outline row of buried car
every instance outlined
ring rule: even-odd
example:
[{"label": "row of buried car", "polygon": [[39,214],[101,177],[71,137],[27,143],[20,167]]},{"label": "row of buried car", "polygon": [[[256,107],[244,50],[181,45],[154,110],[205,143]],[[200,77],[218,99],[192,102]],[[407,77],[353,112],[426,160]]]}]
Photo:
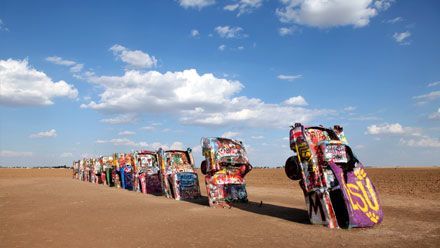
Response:
[{"label": "row of buried car", "polygon": [[[304,126],[297,122],[290,130],[290,147],[294,154],[287,159],[284,169],[288,178],[298,181],[304,195],[310,222],[334,228],[371,227],[382,222],[383,218],[383,213],[377,191],[365,171],[364,165],[357,159],[349,145],[341,127],[326,128],[322,126]],[[113,186],[148,194],[161,195],[178,200],[190,200],[201,196],[198,177],[194,165],[194,161],[190,147],[186,150],[173,150],[141,151],[128,154],[115,154],[111,156],[75,161],[73,165],[74,177],[81,180]],[[201,143],[203,155],[205,159],[201,164],[200,168],[205,177],[205,182],[210,207],[229,207],[236,202],[248,202],[244,176],[252,170],[244,147],[241,141],[224,138],[202,138]]]},{"label": "row of buried car", "polygon": [[[198,175],[195,168],[195,164],[191,149],[183,150],[164,150],[160,148],[156,151],[143,150],[130,153],[116,153],[111,156],[102,156],[98,158],[83,159],[73,162],[73,176],[80,180],[138,192],[146,194],[161,195],[178,200],[191,200],[201,196]],[[201,167],[202,172],[205,176],[205,180],[210,207],[230,207],[231,202],[247,202],[247,195],[244,177],[252,169],[241,141],[223,138],[202,138],[203,153],[206,159],[202,162]]]}]

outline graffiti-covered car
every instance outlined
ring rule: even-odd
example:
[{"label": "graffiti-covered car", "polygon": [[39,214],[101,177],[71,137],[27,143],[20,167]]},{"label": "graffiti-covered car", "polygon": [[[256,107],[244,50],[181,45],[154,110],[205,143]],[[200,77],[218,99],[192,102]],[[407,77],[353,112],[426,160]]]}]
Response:
[{"label": "graffiti-covered car", "polygon": [[125,154],[120,152],[118,161],[119,163],[119,170],[120,174],[121,186],[124,189],[129,190],[133,190],[133,178],[134,170],[133,166],[134,162],[130,153]]},{"label": "graffiti-covered car", "polygon": [[241,141],[224,138],[201,138],[202,153],[205,158],[201,165],[202,174],[205,174],[205,181],[210,207],[230,207],[232,202],[248,202],[245,180],[244,177],[252,169],[252,165],[250,164],[244,147]]},{"label": "graffiti-covered car", "polygon": [[141,150],[143,151],[135,152],[134,156],[136,163],[136,168],[137,180],[139,187],[140,192],[147,194],[162,195],[163,191],[162,186],[160,175],[160,169],[158,161],[158,155],[156,151]]},{"label": "graffiti-covered car", "polygon": [[194,161],[191,150],[189,147],[186,151],[182,150],[169,150],[165,151],[162,149],[158,150],[159,155],[160,171],[163,190],[166,197],[178,200],[194,199],[201,196],[200,191],[198,176],[194,167]]},{"label": "graffiti-covered car", "polygon": [[347,142],[342,127],[326,128],[319,126],[306,127],[297,122],[290,130],[290,148],[294,151],[295,155],[288,158],[285,165],[285,170],[288,177],[293,180],[298,180],[304,194],[311,224],[320,224],[332,228],[370,227],[380,223],[384,217],[377,191],[367,175],[363,165],[354,154]]}]

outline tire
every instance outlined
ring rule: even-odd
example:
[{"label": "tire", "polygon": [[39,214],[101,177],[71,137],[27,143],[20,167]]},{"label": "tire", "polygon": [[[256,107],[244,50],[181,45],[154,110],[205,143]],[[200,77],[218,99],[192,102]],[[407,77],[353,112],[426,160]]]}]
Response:
[{"label": "tire", "polygon": [[207,164],[206,160],[203,160],[201,164],[201,168],[200,166],[202,174],[205,175],[207,174]]},{"label": "tire", "polygon": [[300,180],[302,176],[301,173],[301,168],[298,162],[296,157],[292,156],[286,160],[285,167],[285,172],[288,178],[292,180]]}]

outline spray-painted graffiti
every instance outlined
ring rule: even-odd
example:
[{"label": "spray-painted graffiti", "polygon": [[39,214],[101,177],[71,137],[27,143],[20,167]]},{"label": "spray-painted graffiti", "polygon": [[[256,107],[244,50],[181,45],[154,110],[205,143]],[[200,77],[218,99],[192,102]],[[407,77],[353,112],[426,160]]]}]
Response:
[{"label": "spray-painted graffiti", "polygon": [[286,163],[286,173],[298,173],[297,177],[289,174],[289,178],[300,179],[300,185],[303,190],[311,223],[325,225],[331,228],[336,227],[369,227],[381,222],[383,218],[383,214],[380,204],[378,194],[366,173],[363,166],[355,156],[348,144],[342,128],[336,125],[334,129],[321,127],[305,127],[300,124],[296,124],[290,131],[290,147],[296,153],[294,157],[289,158]]},{"label": "spray-painted graffiti", "polygon": [[247,194],[244,177],[252,168],[247,157],[246,152],[241,142],[235,140],[223,138],[202,138],[201,142],[202,146],[202,152],[205,157],[205,160],[202,164],[202,171],[205,175],[205,180],[209,201],[210,207],[230,207],[232,202],[247,202]]},{"label": "spray-painted graffiti", "polygon": [[186,150],[188,151],[174,150],[167,151],[159,150],[159,159],[161,180],[164,193],[168,198],[173,198],[177,200],[186,199],[193,199],[201,196],[197,173],[194,168],[193,160],[191,149]]}]

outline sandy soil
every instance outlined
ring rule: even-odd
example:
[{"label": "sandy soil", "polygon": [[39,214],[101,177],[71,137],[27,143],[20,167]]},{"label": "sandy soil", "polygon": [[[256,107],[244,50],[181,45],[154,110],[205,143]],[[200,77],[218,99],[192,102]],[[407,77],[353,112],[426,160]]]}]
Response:
[{"label": "sandy soil", "polygon": [[371,168],[367,171],[380,193],[385,216],[382,224],[374,228],[368,229],[333,230],[320,226],[309,224],[302,193],[297,183],[289,180],[281,169],[256,169],[248,175],[248,191],[250,203],[229,209],[212,209],[207,206],[206,192],[203,185],[202,190],[204,196],[199,202],[181,202],[160,197],[136,193],[70,179],[70,171],[59,169],[0,169],[0,247],[202,247],[339,247],[343,246],[396,247],[440,247],[440,168],[399,169],[375,169]]}]

